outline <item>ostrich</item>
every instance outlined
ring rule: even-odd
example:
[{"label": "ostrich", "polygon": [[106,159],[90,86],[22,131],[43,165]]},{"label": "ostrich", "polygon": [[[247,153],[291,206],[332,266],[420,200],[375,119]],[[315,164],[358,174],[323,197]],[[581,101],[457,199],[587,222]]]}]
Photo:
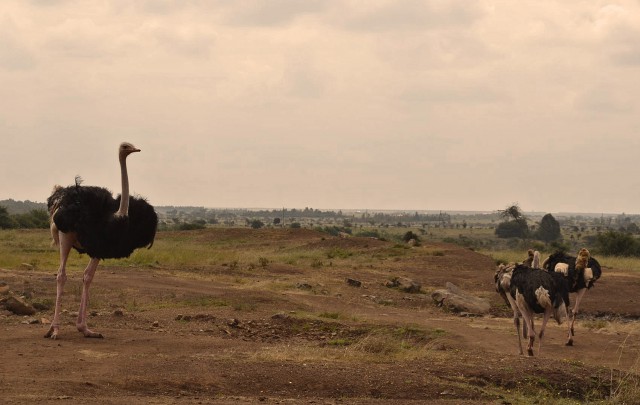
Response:
[{"label": "ostrich", "polygon": [[527,267],[534,268],[540,268],[540,254],[537,250],[535,251],[529,248],[528,253],[528,258],[523,261],[523,265],[526,265]]},{"label": "ostrich", "polygon": [[[531,248],[528,252],[528,256],[521,265],[515,263],[505,264],[500,264],[495,272],[494,281],[496,286],[496,290],[502,297],[507,305],[508,305],[512,308],[514,324],[518,338],[518,346],[520,355],[523,355],[522,344],[520,336],[520,311],[515,300],[511,295],[511,279],[515,268],[519,266],[536,269],[540,267],[540,255],[538,251],[533,251]],[[523,322],[522,327],[522,336],[528,336],[527,322]]]},{"label": "ostrich", "polygon": [[[522,345],[520,331],[520,313],[516,303],[510,294],[510,288],[512,275],[516,265],[512,263],[510,264],[500,264],[497,269],[494,277],[494,281],[496,286],[496,290],[502,297],[507,304],[512,308],[514,325],[516,329],[516,334],[518,338],[519,355],[523,355]],[[523,323],[522,335],[527,337],[526,324]]]},{"label": "ostrich", "polygon": [[602,273],[600,264],[596,259],[592,257],[586,248],[582,248],[579,252],[577,257],[570,256],[561,251],[557,251],[543,261],[542,268],[552,273],[558,273],[563,275],[567,281],[570,292],[576,292],[576,297],[575,304],[571,311],[570,331],[573,337],[575,320],[578,313],[579,305],[587,290],[593,287],[595,282],[599,279]]},{"label": "ostrich", "polygon": [[66,279],[66,263],[72,247],[80,253],[87,253],[91,259],[84,271],[81,301],[76,326],[85,337],[102,338],[102,334],[89,330],[86,321],[90,286],[100,259],[128,257],[136,248],[151,247],[155,237],[158,219],[154,208],[142,198],[130,197],[126,161],[127,155],[141,151],[129,143],[123,142],[119,148],[119,156],[122,190],[121,195],[114,199],[111,192],[105,188],[90,186],[81,186],[81,179],[76,177],[75,185],[66,187],[56,186],[47,201],[51,224],[50,227],[54,245],[59,246],[60,262],[56,279],[57,287],[56,301],[53,321],[45,337],[54,339],[58,338],[60,319],[61,300]]},{"label": "ostrich", "polygon": [[[529,356],[533,356],[533,344],[535,339],[534,318],[534,313],[543,313],[543,320],[539,335],[539,352],[547,321],[552,316],[560,325],[566,317],[569,304],[569,295],[567,283],[561,275],[554,273],[549,273],[541,269],[534,269],[517,263],[512,271],[509,284],[509,294],[510,302],[514,301],[518,310],[524,318],[523,332],[529,339],[527,350]],[[568,338],[570,342],[572,338],[570,331]]]}]

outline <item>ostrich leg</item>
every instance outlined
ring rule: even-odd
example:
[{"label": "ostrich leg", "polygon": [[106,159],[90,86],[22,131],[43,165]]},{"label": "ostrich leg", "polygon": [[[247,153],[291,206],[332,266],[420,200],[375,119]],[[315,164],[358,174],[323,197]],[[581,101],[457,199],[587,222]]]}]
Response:
[{"label": "ostrich leg", "polygon": [[57,288],[54,314],[54,318],[48,331],[44,337],[46,338],[57,339],[59,330],[60,323],[61,301],[67,276],[66,275],[66,265],[71,248],[75,241],[75,235],[59,232],[59,245],[60,263],[56,279]]},{"label": "ostrich leg", "polygon": [[[587,290],[588,289],[584,288],[578,291],[576,295],[576,299],[575,304],[571,311],[572,315],[570,325],[570,336],[572,337],[575,335],[574,330],[574,325],[578,311],[579,305],[581,301]],[[572,345],[572,339],[570,340],[571,344],[567,343],[567,345]]]},{"label": "ostrich leg", "polygon": [[[520,333],[520,319],[517,304],[513,298],[508,294],[505,296],[508,300],[513,311],[513,317],[514,325],[516,329],[516,334],[518,337],[518,343],[519,355],[523,355],[522,343]],[[526,322],[523,322],[523,336],[526,329]]]},{"label": "ostrich leg", "polygon": [[538,355],[540,355],[541,351],[541,345],[543,336],[545,331],[546,325],[553,312],[553,308],[546,308],[544,313],[543,315],[543,319],[541,327],[539,334],[538,351]]},{"label": "ostrich leg", "polygon": [[[533,317],[534,315],[532,311],[523,311],[523,308],[520,308],[520,311],[523,317],[523,320],[526,326],[527,331],[526,334],[528,338],[527,353],[530,357],[534,355],[533,346],[535,338],[535,331],[533,323]],[[523,330],[524,332],[524,327]]]},{"label": "ostrich leg", "polygon": [[92,257],[84,272],[83,281],[83,287],[79,312],[76,325],[78,330],[83,333],[85,337],[98,338],[103,338],[102,334],[89,330],[86,323],[88,302],[89,300],[89,288],[94,276],[96,270],[100,260]]}]

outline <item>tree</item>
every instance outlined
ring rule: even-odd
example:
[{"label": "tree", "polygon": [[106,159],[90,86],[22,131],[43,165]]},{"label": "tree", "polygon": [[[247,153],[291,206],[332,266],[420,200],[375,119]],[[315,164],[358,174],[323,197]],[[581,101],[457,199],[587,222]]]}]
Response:
[{"label": "tree", "polygon": [[3,206],[0,206],[0,229],[16,228],[15,227],[16,225],[14,219],[9,216],[7,208]]},{"label": "tree", "polygon": [[546,214],[541,220],[540,224],[536,233],[535,234],[536,239],[541,240],[547,243],[557,240],[561,238],[561,234],[560,225],[558,221],[554,218],[552,214]]},{"label": "tree", "polygon": [[404,242],[408,242],[413,239],[417,242],[421,241],[420,240],[419,236],[412,232],[413,231],[408,231],[403,235],[402,239]]},{"label": "tree", "polygon": [[263,227],[264,225],[264,223],[262,221],[255,219],[250,222],[250,224],[251,228],[255,229],[259,229]]},{"label": "tree", "polygon": [[512,205],[503,210],[499,211],[500,216],[506,219],[507,220],[511,220],[516,221],[522,219],[526,219],[519,206],[518,203],[513,203]]},{"label": "tree", "polygon": [[525,238],[529,236],[529,230],[526,218],[517,203],[515,203],[503,210],[499,211],[499,215],[506,219],[497,225],[495,233],[499,238],[513,238],[511,237]]},{"label": "tree", "polygon": [[522,219],[501,222],[501,223],[497,225],[495,232],[496,236],[500,238],[526,238],[529,234],[529,230],[527,225],[526,220],[521,218]]}]

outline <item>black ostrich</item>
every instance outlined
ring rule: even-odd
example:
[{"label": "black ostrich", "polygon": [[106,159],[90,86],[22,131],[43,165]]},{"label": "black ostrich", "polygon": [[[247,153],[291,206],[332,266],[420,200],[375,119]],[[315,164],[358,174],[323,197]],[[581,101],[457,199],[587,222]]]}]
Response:
[{"label": "black ostrich", "polygon": [[81,186],[81,180],[77,176],[75,185],[67,187],[55,186],[54,191],[47,201],[51,224],[51,231],[54,244],[59,246],[60,262],[57,277],[57,290],[54,317],[50,328],[44,337],[57,339],[59,330],[61,299],[66,279],[66,264],[71,248],[89,255],[90,261],[84,272],[82,296],[76,325],[78,330],[86,337],[103,338],[102,334],[89,330],[86,323],[89,289],[100,259],[128,257],[136,248],[151,247],[155,237],[158,219],[154,208],[143,199],[129,196],[129,189],[126,159],[129,154],[141,151],[129,143],[122,143],[119,148],[119,157],[121,172],[122,194],[114,199],[111,192],[105,188],[89,186]]},{"label": "black ostrich", "polygon": [[[511,281],[515,267],[540,269],[540,253],[531,249],[528,252],[528,256],[521,264],[517,263],[501,264],[497,267],[494,278],[496,290],[504,300],[506,304],[512,307],[514,324],[518,338],[518,344],[519,354],[523,355],[522,343],[520,335],[520,321],[521,313],[515,299],[511,294]],[[522,322],[522,336],[528,337],[528,327],[527,322]]]},{"label": "black ostrich", "polygon": [[574,335],[574,325],[579,305],[587,290],[592,288],[597,280],[601,277],[602,273],[601,267],[598,261],[592,257],[587,249],[583,248],[579,251],[578,257],[571,256],[561,251],[557,251],[543,261],[542,268],[551,273],[558,273],[564,276],[568,284],[569,292],[576,292],[576,300],[571,312],[570,333]]},{"label": "black ostrich", "polygon": [[[497,269],[494,277],[494,281],[496,286],[496,290],[504,300],[506,304],[512,308],[514,325],[516,329],[516,334],[518,338],[518,342],[519,354],[523,356],[523,352],[520,331],[520,312],[514,299],[510,293],[511,277],[516,266],[515,262],[510,264],[500,264]],[[526,323],[523,323],[522,336],[528,336],[527,332]]]},{"label": "black ostrich", "polygon": [[[543,320],[539,335],[539,352],[547,322],[552,315],[560,325],[566,317],[569,304],[569,294],[566,282],[561,275],[544,271],[540,269],[534,269],[522,264],[516,264],[512,271],[508,284],[509,288],[508,300],[514,310],[514,319],[517,319],[517,311],[524,317],[523,334],[529,339],[527,350],[529,356],[533,356],[533,344],[535,339],[534,318],[535,313],[543,313]],[[570,332],[567,339],[571,340]],[[516,330],[519,327],[516,321]],[[518,334],[519,344],[520,339]]]}]

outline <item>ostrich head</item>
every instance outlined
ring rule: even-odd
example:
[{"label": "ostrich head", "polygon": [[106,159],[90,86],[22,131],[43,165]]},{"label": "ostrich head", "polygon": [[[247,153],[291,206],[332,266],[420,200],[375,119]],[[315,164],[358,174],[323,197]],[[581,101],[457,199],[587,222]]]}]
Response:
[{"label": "ostrich head", "polygon": [[579,252],[577,257],[576,260],[576,265],[575,263],[576,270],[581,270],[586,268],[590,257],[590,253],[586,248],[582,248]]},{"label": "ostrich head", "polygon": [[140,152],[141,150],[137,148],[132,144],[127,142],[124,142],[120,144],[119,149],[119,156],[121,160],[126,158],[129,154],[136,152]]}]

